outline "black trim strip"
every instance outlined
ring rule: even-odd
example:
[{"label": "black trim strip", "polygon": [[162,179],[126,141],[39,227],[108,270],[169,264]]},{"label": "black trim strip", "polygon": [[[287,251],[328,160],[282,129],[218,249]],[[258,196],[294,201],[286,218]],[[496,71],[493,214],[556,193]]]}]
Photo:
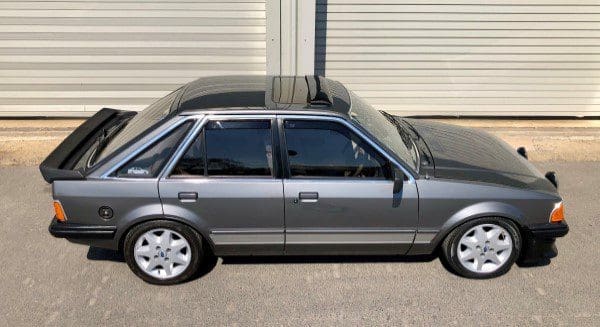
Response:
[{"label": "black trim strip", "polygon": [[49,227],[50,234],[57,238],[78,239],[113,239],[116,232],[116,226],[101,226],[67,223],[58,222],[55,217],[52,221]]},{"label": "black trim strip", "polygon": [[528,228],[534,238],[552,238],[563,237],[569,232],[569,228],[567,224],[563,222],[564,223],[557,223],[553,224],[551,223],[532,225]]}]

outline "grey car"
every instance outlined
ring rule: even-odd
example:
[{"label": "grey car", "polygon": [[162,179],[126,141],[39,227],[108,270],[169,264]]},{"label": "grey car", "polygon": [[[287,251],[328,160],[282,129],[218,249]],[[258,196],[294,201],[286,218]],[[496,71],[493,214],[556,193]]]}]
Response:
[{"label": "grey car", "polygon": [[52,186],[56,215],[49,228],[52,235],[88,245],[122,251],[129,267],[143,280],[157,284],[174,284],[193,278],[208,256],[301,255],[411,255],[438,254],[447,267],[463,277],[488,278],[505,274],[515,262],[533,265],[557,255],[555,239],[568,233],[556,176],[552,172],[544,175],[528,162],[525,148],[513,149],[502,141],[482,131],[420,120],[402,118],[378,111],[336,81],[322,77],[232,76],[203,78],[187,84],[138,113],[103,108],[74,131],[39,165],[43,176]]}]

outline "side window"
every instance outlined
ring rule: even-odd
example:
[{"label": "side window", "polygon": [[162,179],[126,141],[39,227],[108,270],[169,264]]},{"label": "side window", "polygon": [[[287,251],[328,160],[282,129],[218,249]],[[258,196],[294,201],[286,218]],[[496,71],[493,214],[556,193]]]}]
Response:
[{"label": "side window", "polygon": [[171,175],[175,177],[196,176],[273,176],[272,132],[270,120],[258,121],[212,121],[208,123],[177,164]]},{"label": "side window", "polygon": [[344,126],[333,122],[298,120],[286,120],[284,124],[289,166],[291,177],[326,177],[349,178],[388,178],[390,174],[386,159]]},{"label": "side window", "polygon": [[190,122],[184,123],[166,136],[149,147],[116,171],[111,176],[131,178],[152,178],[157,177],[160,172],[177,147],[192,124],[191,120]]},{"label": "side window", "polygon": [[205,152],[204,131],[202,131],[189,147],[184,154],[179,160],[170,175],[176,177],[197,176],[204,176],[206,167]]}]

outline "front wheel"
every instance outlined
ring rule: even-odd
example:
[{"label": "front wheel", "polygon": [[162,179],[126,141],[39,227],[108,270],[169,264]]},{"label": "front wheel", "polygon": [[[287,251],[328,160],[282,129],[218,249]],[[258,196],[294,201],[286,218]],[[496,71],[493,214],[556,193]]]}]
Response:
[{"label": "front wheel", "polygon": [[483,218],[467,222],[454,229],[446,238],[442,244],[442,258],[449,268],[463,277],[482,279],[496,277],[504,274],[508,271],[519,256],[521,245],[521,237],[517,227],[511,221],[500,218]]},{"label": "front wheel", "polygon": [[161,220],[152,221],[136,226],[127,234],[124,244],[124,254],[127,264],[136,275],[145,281],[153,284],[166,285],[181,283],[191,278],[198,270],[200,263],[203,258],[203,252],[201,239],[198,233],[186,225],[171,221]]}]

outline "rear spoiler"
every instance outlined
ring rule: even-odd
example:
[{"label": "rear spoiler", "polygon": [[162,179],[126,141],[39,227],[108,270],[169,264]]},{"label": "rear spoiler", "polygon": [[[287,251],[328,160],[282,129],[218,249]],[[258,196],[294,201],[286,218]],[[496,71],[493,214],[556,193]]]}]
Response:
[{"label": "rear spoiler", "polygon": [[76,129],[64,140],[60,144],[39,166],[40,171],[46,182],[51,183],[56,180],[80,180],[85,178],[82,170],[73,170],[74,166],[77,162],[95,141],[102,131],[111,127],[124,119],[131,117],[137,112],[104,108],[88,119]]}]

